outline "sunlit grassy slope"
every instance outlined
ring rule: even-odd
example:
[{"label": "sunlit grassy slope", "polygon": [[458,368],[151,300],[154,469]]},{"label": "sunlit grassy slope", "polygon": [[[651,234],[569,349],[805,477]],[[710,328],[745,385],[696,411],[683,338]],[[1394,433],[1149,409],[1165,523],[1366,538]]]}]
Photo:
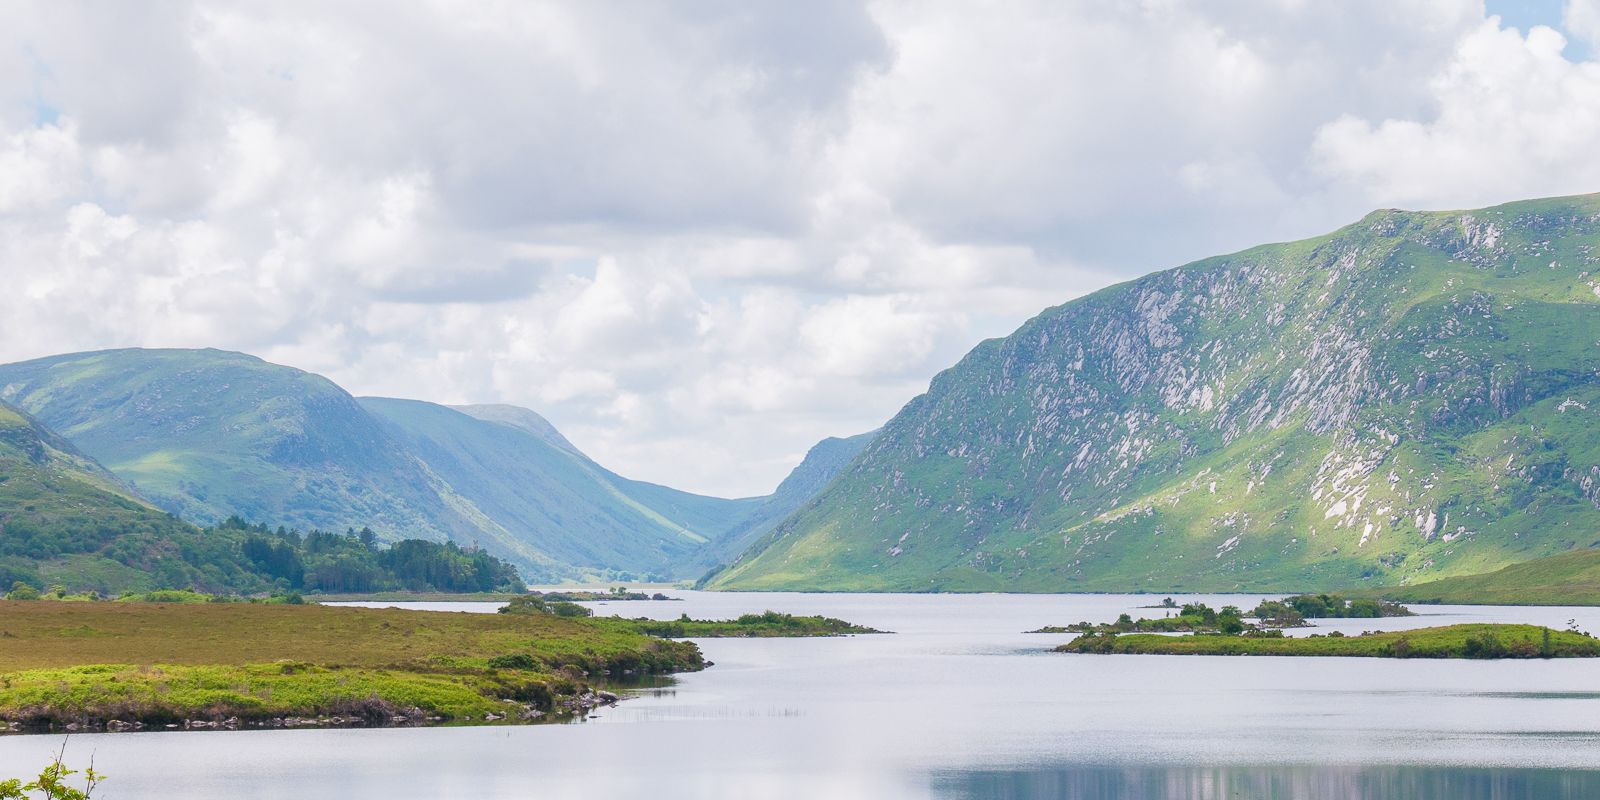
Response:
[{"label": "sunlit grassy slope", "polygon": [[1216,257],[1121,284],[1046,311],[1008,337],[983,343],[901,410],[842,477],[714,580],[714,588],[739,589],[1112,591],[1301,590],[1404,584],[1485,571],[1595,542],[1600,532],[1600,196],[1519,202],[1477,211],[1426,213],[1382,210],[1330,235]]}]

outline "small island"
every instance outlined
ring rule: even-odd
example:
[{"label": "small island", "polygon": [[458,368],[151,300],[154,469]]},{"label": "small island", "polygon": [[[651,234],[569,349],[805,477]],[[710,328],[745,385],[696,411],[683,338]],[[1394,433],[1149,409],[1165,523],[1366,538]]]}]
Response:
[{"label": "small island", "polygon": [[1129,614],[1122,614],[1115,622],[1096,624],[1084,621],[1065,626],[1047,626],[1028,633],[1099,633],[1103,634],[1196,632],[1234,634],[1265,630],[1310,626],[1306,619],[1327,618],[1372,618],[1414,616],[1413,612],[1398,603],[1371,599],[1347,600],[1339,595],[1293,595],[1284,599],[1263,601],[1248,614],[1232,604],[1216,610],[1201,602],[1186,603],[1180,606],[1167,597],[1161,605],[1145,608],[1173,608],[1179,610],[1175,616],[1133,620]]},{"label": "small island", "polygon": [[1403,658],[1526,659],[1578,657],[1600,657],[1600,642],[1587,633],[1574,630],[1555,631],[1541,626],[1513,624],[1464,624],[1388,632],[1369,632],[1350,637],[1337,632],[1292,638],[1283,636],[1281,630],[1243,632],[1235,634],[1198,634],[1179,636],[1148,634],[1086,633],[1054,650],[1065,653],[1169,655],[1240,655]]}]

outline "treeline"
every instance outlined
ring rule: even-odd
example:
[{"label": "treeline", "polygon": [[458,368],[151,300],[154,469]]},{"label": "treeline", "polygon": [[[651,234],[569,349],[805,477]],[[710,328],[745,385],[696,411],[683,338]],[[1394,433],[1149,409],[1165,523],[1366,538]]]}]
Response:
[{"label": "treeline", "polygon": [[449,592],[525,592],[525,587],[514,567],[480,549],[465,550],[453,542],[440,543],[416,539],[403,540],[386,547],[378,545],[376,534],[368,527],[339,534],[317,530],[306,533],[280,527],[273,531],[263,524],[254,525],[234,516],[212,531],[242,535],[241,553],[257,569],[287,589],[332,593],[361,593],[398,590]]},{"label": "treeline", "polygon": [[45,524],[27,519],[7,519],[0,529],[0,589],[22,584],[42,591],[80,593],[91,592],[110,597],[159,589],[188,589],[213,594],[259,595],[294,592],[356,593],[401,590],[448,592],[522,592],[526,588],[514,567],[481,550],[463,548],[455,544],[408,539],[383,547],[370,527],[341,533],[273,528],[233,517],[209,529],[198,529],[168,515],[150,514],[132,520],[76,521],[70,525]]},{"label": "treeline", "polygon": [[1293,595],[1280,601],[1262,601],[1251,614],[1264,623],[1280,627],[1297,627],[1307,619],[1340,618],[1376,618],[1414,615],[1411,611],[1400,604],[1381,600],[1360,598],[1349,601],[1338,594]]}]

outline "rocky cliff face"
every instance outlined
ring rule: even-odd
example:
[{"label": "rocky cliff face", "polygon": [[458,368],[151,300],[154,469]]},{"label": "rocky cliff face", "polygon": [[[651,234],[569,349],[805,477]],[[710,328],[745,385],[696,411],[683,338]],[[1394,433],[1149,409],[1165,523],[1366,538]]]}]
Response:
[{"label": "rocky cliff face", "polygon": [[1448,213],[1380,212],[1326,237],[1258,248],[1157,273],[1048,310],[1003,340],[986,341],[903,409],[840,480],[760,542],[715,583],[726,588],[1113,590],[1278,589],[1394,583],[1481,570],[1600,539],[1600,251],[1600,195]]}]

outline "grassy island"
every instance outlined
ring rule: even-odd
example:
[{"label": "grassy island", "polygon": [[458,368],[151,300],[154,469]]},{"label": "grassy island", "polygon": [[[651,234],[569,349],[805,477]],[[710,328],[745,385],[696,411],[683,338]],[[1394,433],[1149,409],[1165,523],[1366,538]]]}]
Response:
[{"label": "grassy island", "polygon": [[195,724],[296,724],[296,720],[343,720],[368,723],[520,719],[568,713],[593,705],[608,681],[704,668],[704,660],[695,645],[647,636],[622,620],[566,618],[548,614],[503,615],[264,604],[57,603],[0,601],[0,719],[19,726],[191,726]]},{"label": "grassy island", "polygon": [[1347,636],[1337,633],[1299,637],[1284,637],[1281,631],[1252,632],[1239,635],[1203,634],[1180,636],[1144,634],[1087,633],[1057,648],[1056,652],[1107,654],[1306,656],[1341,657],[1428,658],[1463,658],[1476,659],[1600,657],[1600,642],[1586,633],[1571,630],[1557,631],[1534,625],[1486,624],[1463,624],[1448,626]]},{"label": "grassy island", "polygon": [[1263,601],[1248,615],[1236,606],[1225,606],[1219,610],[1199,602],[1177,605],[1168,598],[1160,605],[1145,608],[1176,609],[1176,616],[1134,619],[1124,612],[1115,622],[1096,624],[1085,621],[1065,626],[1046,626],[1028,633],[1091,633],[1104,634],[1192,632],[1234,635],[1260,632],[1265,630],[1309,626],[1307,618],[1373,618],[1414,615],[1410,610],[1396,603],[1372,599],[1347,600],[1339,595],[1294,595],[1285,599]]},{"label": "grassy island", "polygon": [[677,620],[664,622],[601,617],[574,603],[525,594],[495,614],[233,602],[82,602],[0,601],[0,729],[120,730],[157,727],[171,728],[524,721],[576,714],[618,698],[606,689],[647,676],[703,669],[706,664],[697,646],[674,638],[726,636],[821,636],[874,631],[839,620],[765,612],[727,621]]},{"label": "grassy island", "polygon": [[640,618],[631,620],[637,630],[655,636],[674,639],[687,638],[759,638],[782,637],[817,637],[884,633],[873,628],[856,625],[839,619],[822,616],[797,616],[785,613],[767,611],[760,614],[745,614],[733,620],[694,620],[685,615],[676,620],[660,621]]}]

